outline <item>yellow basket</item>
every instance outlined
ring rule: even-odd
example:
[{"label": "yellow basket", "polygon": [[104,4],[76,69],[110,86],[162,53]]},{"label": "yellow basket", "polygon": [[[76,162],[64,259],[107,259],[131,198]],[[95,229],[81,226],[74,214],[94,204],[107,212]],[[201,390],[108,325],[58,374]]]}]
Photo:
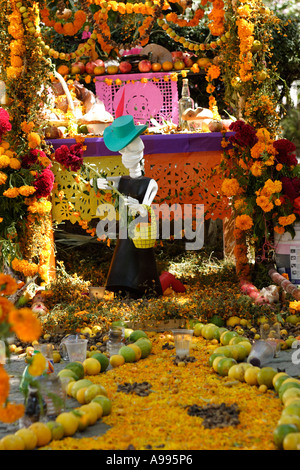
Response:
[{"label": "yellow basket", "polygon": [[157,228],[156,221],[154,212],[151,207],[147,207],[148,211],[151,216],[151,222],[140,223],[135,226],[134,232],[134,236],[132,240],[136,248],[142,248],[140,249],[150,248],[154,247],[156,243],[156,226]]}]

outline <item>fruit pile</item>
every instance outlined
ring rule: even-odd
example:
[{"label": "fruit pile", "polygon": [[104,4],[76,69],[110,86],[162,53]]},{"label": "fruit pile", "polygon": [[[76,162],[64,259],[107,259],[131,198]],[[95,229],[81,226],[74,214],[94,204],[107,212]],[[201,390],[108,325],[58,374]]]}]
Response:
[{"label": "fruit pile", "polygon": [[251,386],[257,386],[259,391],[264,393],[268,390],[274,390],[284,406],[281,417],[273,434],[275,444],[278,449],[285,450],[295,450],[300,448],[300,379],[290,377],[286,372],[278,372],[274,367],[257,367],[245,361],[251,350],[251,343],[248,338],[241,336],[236,331],[231,331],[224,327],[219,327],[212,323],[203,324],[198,322],[194,327],[194,335],[203,337],[208,340],[216,340],[219,344],[214,350],[209,359],[209,364],[217,374],[227,377],[233,381],[244,382]]},{"label": "fruit pile", "polygon": [[191,69],[192,66],[199,61],[199,67],[210,62],[207,58],[203,63],[203,58],[199,59],[197,57],[192,58],[181,53],[174,54],[172,60],[154,61],[141,57],[140,59],[136,59],[136,57],[126,56],[119,61],[108,61],[106,62],[101,59],[92,60],[86,63],[83,61],[78,61],[70,65],[62,64],[57,68],[57,72],[64,76],[69,75],[89,75],[98,76],[106,74],[110,75],[121,74],[126,74],[134,72],[146,73],[153,72],[163,72],[187,70]]}]

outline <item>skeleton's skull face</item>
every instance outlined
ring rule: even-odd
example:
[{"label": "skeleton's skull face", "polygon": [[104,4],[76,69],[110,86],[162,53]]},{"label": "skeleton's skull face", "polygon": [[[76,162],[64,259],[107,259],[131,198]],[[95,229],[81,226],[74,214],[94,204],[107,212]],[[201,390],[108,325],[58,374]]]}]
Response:
[{"label": "skeleton's skull face", "polygon": [[148,98],[142,95],[133,95],[128,101],[126,105],[126,112],[129,114],[134,116],[136,121],[140,122],[141,123],[145,123],[149,118],[151,113],[150,112],[149,102]]},{"label": "skeleton's skull face", "polygon": [[143,157],[144,144],[141,138],[137,136],[137,138],[132,141],[132,142],[122,149],[121,148],[120,152],[122,156],[122,162],[125,167],[129,169],[134,167],[139,164],[140,161]]}]

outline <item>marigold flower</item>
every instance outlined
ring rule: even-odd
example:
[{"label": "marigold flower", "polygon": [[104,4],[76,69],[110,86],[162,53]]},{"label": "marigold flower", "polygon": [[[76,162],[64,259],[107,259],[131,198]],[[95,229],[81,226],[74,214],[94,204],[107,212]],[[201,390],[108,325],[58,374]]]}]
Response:
[{"label": "marigold flower", "polygon": [[15,170],[17,170],[21,168],[21,163],[19,159],[15,158],[11,158],[9,163],[9,167]]},{"label": "marigold flower", "polygon": [[10,387],[9,382],[9,377],[7,373],[2,364],[0,364],[0,405],[2,405],[6,400],[9,394]]},{"label": "marigold flower", "polygon": [[8,155],[7,157],[7,155],[4,155],[6,154],[0,156],[0,168],[4,168],[8,167],[10,163],[10,159]]},{"label": "marigold flower", "polygon": [[9,322],[12,326],[12,329],[20,340],[26,342],[31,342],[39,339],[41,335],[42,330],[41,325],[37,317],[31,309],[26,307],[19,309],[14,309],[9,312],[8,318]]},{"label": "marigold flower", "polygon": [[236,178],[230,178],[232,179],[226,178],[223,182],[221,187],[221,191],[228,197],[231,197],[237,195],[240,191],[240,186]]},{"label": "marigold flower", "polygon": [[296,219],[296,218],[295,214],[289,214],[291,215],[279,217],[278,220],[279,224],[283,226],[290,225],[294,223]]},{"label": "marigold flower", "polygon": [[273,209],[274,205],[269,199],[268,197],[264,196],[259,196],[256,198],[256,202],[259,207],[261,207],[264,212],[269,212]]},{"label": "marigold flower", "polygon": [[241,215],[236,217],[235,224],[235,226],[239,229],[244,231],[248,230],[253,226],[253,222],[252,218],[248,215],[247,214],[243,214]]},{"label": "marigold flower", "polygon": [[18,188],[19,190],[20,195],[28,197],[29,196],[33,194],[36,190],[34,186],[31,186],[25,185]]},{"label": "marigold flower", "polygon": [[36,149],[41,143],[41,139],[39,134],[35,132],[30,132],[28,135],[28,145],[30,149]]},{"label": "marigold flower", "polygon": [[8,402],[5,406],[0,407],[0,421],[4,423],[13,423],[19,420],[24,414],[25,410],[25,406],[22,404],[17,404]]},{"label": "marigold flower", "polygon": [[274,226],[274,231],[279,234],[283,234],[285,231],[284,227],[278,226]]},{"label": "marigold flower", "polygon": [[4,190],[3,195],[9,198],[17,198],[15,197],[19,196],[19,192],[18,188],[14,188],[16,187],[12,188],[8,188],[5,192]]},{"label": "marigold flower", "polygon": [[5,183],[7,179],[7,175],[4,173],[0,171],[0,185],[5,184]]},{"label": "marigold flower", "polygon": [[16,292],[17,288],[17,283],[15,279],[11,276],[6,274],[0,273],[0,295],[7,295],[7,296],[11,295]]}]

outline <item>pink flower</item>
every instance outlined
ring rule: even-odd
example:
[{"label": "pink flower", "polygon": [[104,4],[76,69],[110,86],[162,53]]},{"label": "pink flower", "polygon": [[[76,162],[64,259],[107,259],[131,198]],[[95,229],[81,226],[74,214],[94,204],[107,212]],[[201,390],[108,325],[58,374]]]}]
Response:
[{"label": "pink flower", "polygon": [[5,109],[1,108],[0,109],[0,143],[2,135],[11,130],[12,127],[10,122],[9,121],[9,115],[7,111]]}]

